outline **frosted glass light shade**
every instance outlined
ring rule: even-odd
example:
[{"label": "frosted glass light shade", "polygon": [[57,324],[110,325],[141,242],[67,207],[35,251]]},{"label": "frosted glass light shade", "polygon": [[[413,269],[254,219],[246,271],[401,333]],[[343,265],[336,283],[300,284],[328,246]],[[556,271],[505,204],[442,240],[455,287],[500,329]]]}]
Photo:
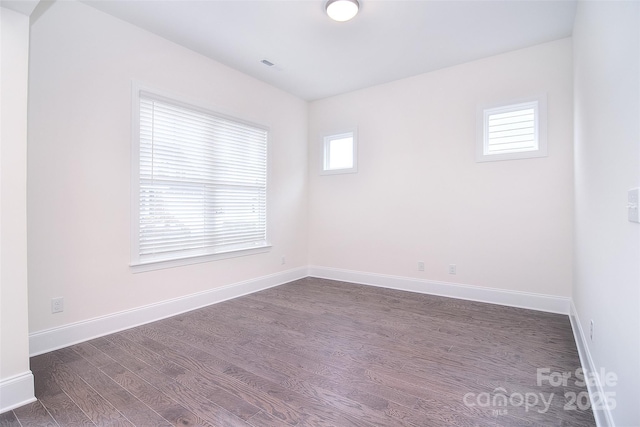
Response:
[{"label": "frosted glass light shade", "polygon": [[341,22],[347,21],[353,18],[358,12],[359,4],[357,0],[329,0],[326,4],[326,11],[330,18],[336,21]]}]

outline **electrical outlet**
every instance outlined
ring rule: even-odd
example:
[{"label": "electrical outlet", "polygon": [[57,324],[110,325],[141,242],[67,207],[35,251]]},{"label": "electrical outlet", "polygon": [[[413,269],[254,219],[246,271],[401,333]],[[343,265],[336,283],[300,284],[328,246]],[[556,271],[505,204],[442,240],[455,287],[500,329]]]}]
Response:
[{"label": "electrical outlet", "polygon": [[425,263],[421,261],[419,261],[417,267],[419,272],[420,271],[425,271]]},{"label": "electrical outlet", "polygon": [[281,264],[284,265],[286,264],[286,259],[284,255],[281,258]]},{"label": "electrical outlet", "polygon": [[454,275],[458,274],[457,273],[457,268],[456,264],[450,264],[449,267],[449,271],[448,269],[449,274]]},{"label": "electrical outlet", "polygon": [[594,322],[592,319],[590,322],[590,340],[593,341],[594,333]]},{"label": "electrical outlet", "polygon": [[58,313],[64,311],[64,301],[62,297],[58,298],[53,298],[51,301],[51,310],[52,314]]}]

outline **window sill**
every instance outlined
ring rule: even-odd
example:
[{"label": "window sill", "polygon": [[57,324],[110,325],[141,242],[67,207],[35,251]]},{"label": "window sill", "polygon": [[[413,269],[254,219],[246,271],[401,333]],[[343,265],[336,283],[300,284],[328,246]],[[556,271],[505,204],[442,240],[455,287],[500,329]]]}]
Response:
[{"label": "window sill", "polygon": [[137,273],[150,271],[177,267],[194,264],[245,256],[269,252],[272,245],[266,245],[254,248],[224,252],[212,254],[195,255],[182,258],[163,259],[153,260],[130,264],[131,273]]},{"label": "window sill", "polygon": [[353,174],[357,173],[357,168],[353,167],[352,168],[334,169],[329,169],[327,170],[323,169],[320,174],[321,175],[328,175],[349,174]]},{"label": "window sill", "polygon": [[501,154],[478,154],[476,158],[477,163],[497,161],[526,159],[546,157],[548,156],[546,150],[547,149],[540,149],[528,151],[507,153]]}]

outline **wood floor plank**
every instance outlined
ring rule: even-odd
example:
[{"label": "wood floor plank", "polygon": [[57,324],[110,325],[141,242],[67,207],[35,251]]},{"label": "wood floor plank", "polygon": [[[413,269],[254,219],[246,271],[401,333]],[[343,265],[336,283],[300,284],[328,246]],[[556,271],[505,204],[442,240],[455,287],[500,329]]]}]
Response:
[{"label": "wood floor plank", "polygon": [[[227,361],[225,368],[220,377],[216,371],[210,374],[218,380],[219,384],[233,384],[233,388],[228,390],[258,405],[267,402],[271,403],[261,407],[266,412],[290,424],[303,422],[312,425],[324,425],[328,422],[334,422],[340,425],[359,425],[366,426],[371,425],[369,421],[358,418],[351,418],[348,413],[343,416],[337,415],[323,407],[299,394],[282,387],[278,384],[244,369],[240,368],[232,363]],[[199,352],[191,350],[191,354],[196,358],[206,359],[210,357],[205,355],[206,351]],[[306,413],[310,407],[314,412],[300,419],[300,412]],[[215,366],[222,366],[218,359],[211,364]],[[190,340],[197,348],[199,340]],[[204,350],[210,350],[209,346],[205,346]],[[183,345],[183,351],[187,351]]]},{"label": "wood floor plank", "polygon": [[64,393],[53,396],[47,396],[46,398],[40,399],[41,402],[60,426],[69,427],[93,427],[95,425],[81,409]]},{"label": "wood floor plank", "polygon": [[115,361],[110,357],[91,344],[91,341],[88,342],[85,342],[69,347],[73,350],[80,355],[87,361],[92,365],[98,368],[111,364]]},{"label": "wood floor plank", "polygon": [[194,426],[210,427],[214,425],[201,419],[193,413],[171,399],[159,390],[144,381],[118,363],[115,362],[109,365],[103,366],[100,370],[106,374],[134,396],[151,408],[157,413],[173,425]]},{"label": "wood floor plank", "polygon": [[0,414],[0,427],[21,427],[20,423],[17,418],[14,412],[13,411],[10,411]]},{"label": "wood floor plank", "polygon": [[[268,359],[269,367],[262,363],[259,367],[259,372],[274,381],[278,381],[282,385],[309,397],[329,399],[333,402],[344,400],[349,407],[345,412],[357,412],[357,416],[375,424],[377,420],[367,418],[368,408],[388,417],[382,420],[384,425],[404,425],[409,423],[405,420],[411,419],[406,413],[411,409],[371,394],[364,389],[357,389],[349,382],[340,382],[329,380],[313,373],[306,373],[301,369],[297,369],[293,366],[282,362],[268,354],[251,354],[251,361]],[[230,357],[234,359],[235,363],[249,370],[256,369],[255,361],[248,365],[241,362],[241,353],[233,352]],[[416,404],[417,399],[411,399],[411,408]],[[415,425],[415,421],[408,424]],[[468,420],[467,422],[461,425],[468,425]]]},{"label": "wood floor plank", "polygon": [[189,377],[183,376],[180,380],[194,381],[196,375],[198,383],[192,386],[197,387],[204,387],[208,389],[216,389],[229,390],[231,394],[247,401],[260,405],[262,414],[256,414],[250,418],[266,419],[271,417],[285,421],[290,425],[296,425],[300,420],[300,414],[290,407],[279,405],[276,399],[271,405],[262,406],[272,399],[247,388],[247,386],[227,376],[225,372],[232,364],[203,351],[199,350],[171,337],[163,330],[157,334],[151,325],[127,331],[124,335],[147,348],[172,360],[192,373]]},{"label": "wood floor plank", "polygon": [[181,358],[177,359],[177,363],[149,348],[150,342],[135,334],[132,339],[126,338],[132,334],[123,333],[109,337],[110,341],[121,347],[139,359],[152,362],[151,366],[157,370],[158,374],[166,376],[197,393],[204,398],[211,397],[215,404],[244,420],[248,419],[257,413],[260,409],[209,381],[205,387],[202,380],[208,378],[205,364],[191,364],[187,367],[183,366],[190,359]]},{"label": "wood floor plank", "polygon": [[[227,378],[223,375],[215,372],[208,372],[203,370],[199,372],[200,376],[199,381],[203,387],[224,392],[243,400],[251,405],[258,404],[258,408],[266,411],[288,423],[294,425],[300,420],[300,414],[293,408],[285,402],[270,395],[256,390],[239,381],[231,381],[231,378]],[[118,361],[141,376],[154,376],[147,366],[143,366],[139,360],[135,360],[132,354],[127,355],[123,348],[118,346],[117,350],[111,348],[110,353],[116,355]],[[156,381],[156,384],[165,384],[169,381],[176,382],[167,375],[162,383]],[[126,348],[132,349],[131,345]],[[117,341],[122,344],[122,340]],[[180,372],[180,368],[175,371]],[[113,346],[117,346],[114,342]]]},{"label": "wood floor plank", "polygon": [[[238,398],[219,387],[211,386],[202,388],[197,381],[203,378],[189,375],[188,371],[178,365],[168,366],[168,362],[164,367],[160,367],[156,364],[136,370],[136,374],[150,383],[163,385],[161,390],[178,402],[184,405],[195,413],[211,422],[220,424],[247,425],[242,420],[249,418],[260,410],[243,400]],[[136,356],[134,345],[124,344],[123,350],[128,351],[130,355]],[[115,339],[122,346],[125,340]],[[124,359],[118,359],[125,363]]]},{"label": "wood floor plank", "polygon": [[165,427],[170,426],[170,423],[127,391],[123,389],[109,377],[90,363],[79,354],[74,351],[73,347],[63,349],[56,353],[65,364],[77,374],[90,386],[94,389],[99,391],[101,396],[117,409],[128,420],[135,425],[150,425],[161,427]]},{"label": "wood floor plank", "polygon": [[49,353],[47,359],[47,365],[32,364],[35,387],[35,395],[59,424],[62,426],[77,427],[91,427],[95,425],[73,400],[63,391],[56,381],[53,374],[62,363],[53,353]]},{"label": "wood floor plank", "polygon": [[284,422],[262,411],[260,411],[248,420],[247,420],[250,425],[254,427],[291,427],[291,425]]},{"label": "wood floor plank", "polygon": [[134,426],[126,418],[97,391],[89,385],[65,363],[60,363],[52,373],[52,375],[58,385],[73,401],[92,422],[97,425],[123,426]]},{"label": "wood floor plank", "polygon": [[[415,358],[419,357],[425,359],[425,357],[429,357],[434,358],[432,362],[440,364],[449,362],[448,363],[452,364],[455,369],[460,368],[466,362],[468,365],[469,361],[461,360],[457,360],[460,358],[453,355],[449,355],[445,353],[441,354],[431,355],[420,354],[411,348],[396,345],[396,350],[401,349],[401,355],[406,358],[408,356]],[[389,348],[376,346],[372,351],[376,353],[382,350],[387,351]],[[482,367],[482,362],[478,363],[476,353],[474,363],[480,370]],[[344,333],[344,331],[338,331],[338,333]],[[489,357],[492,355],[489,354],[484,357]],[[504,357],[500,359],[504,362]],[[412,371],[413,367],[411,367]]]},{"label": "wood floor plank", "polygon": [[[316,353],[320,352],[327,360],[336,359],[338,365],[366,366],[370,368],[390,369],[395,371],[404,372],[404,375],[413,378],[417,372],[409,371],[403,371],[403,366],[408,362],[400,356],[394,358],[388,348],[376,348],[366,343],[359,344],[357,349],[350,348],[350,344],[343,343],[343,341],[334,342],[328,337],[308,337],[303,340],[296,340],[289,342],[282,339],[278,340],[275,333],[271,339],[271,332],[259,326],[253,328],[260,331],[260,337],[253,340],[259,342],[277,340],[279,346],[288,347],[294,352],[306,351],[306,347],[313,346],[317,347]],[[189,319],[188,323],[194,323],[196,327],[192,334],[199,339],[190,338],[196,343],[200,340],[205,340],[207,336],[207,326],[209,322],[196,319]],[[452,367],[456,370],[460,370],[464,366],[459,363]],[[230,330],[234,331],[235,325],[226,324]],[[451,380],[447,378],[439,378],[449,384]],[[411,356],[411,352],[405,352],[404,357]],[[442,365],[433,366],[434,369],[440,369]],[[225,319],[219,319],[218,322],[225,322]],[[233,339],[231,335],[227,339]]]},{"label": "wood floor plank", "polygon": [[59,427],[57,423],[43,405],[38,401],[25,405],[14,410],[15,415],[18,419],[22,427]]},{"label": "wood floor plank", "polygon": [[[303,378],[315,377],[317,382],[323,384],[327,387],[338,387],[334,384],[342,382],[347,383],[349,392],[348,396],[352,397],[357,395],[371,402],[377,400],[369,391],[383,395],[392,396],[388,404],[388,412],[393,413],[403,413],[401,407],[413,409],[424,409],[424,416],[434,412],[446,410],[463,414],[470,410],[463,406],[461,400],[459,405],[447,405],[440,399],[443,394],[440,390],[435,391],[420,387],[402,388],[402,382],[395,378],[389,377],[388,383],[371,380],[368,375],[373,371],[360,369],[357,375],[349,371],[337,366],[322,365],[310,358],[298,357],[287,354],[278,357],[282,359],[290,360],[292,364],[297,364],[307,369],[309,373],[299,372],[298,377]],[[321,379],[321,376],[331,378],[330,372],[335,372],[339,370],[336,381]],[[477,417],[486,416],[486,411],[471,411]],[[394,402],[394,397],[401,402]],[[459,421],[462,425],[466,425],[463,421]],[[449,425],[458,425],[456,422]],[[317,371],[321,374],[313,374]],[[355,388],[356,384],[361,386]],[[398,395],[403,397],[398,399]]]},{"label": "wood floor plank", "polygon": [[[596,426],[591,410],[567,411],[564,393],[586,393],[586,389],[572,381],[565,385],[537,384],[537,368],[546,368],[553,372],[575,372],[580,364],[568,316],[314,278],[307,278],[31,358],[38,402],[0,415],[0,426],[48,425],[89,427],[106,425],[236,427],[365,427],[380,426],[435,427]],[[482,405],[479,396],[496,396],[534,396],[553,397],[547,404],[538,400],[525,404]]]},{"label": "wood floor plank", "polygon": [[[556,336],[556,332],[561,331],[562,342],[568,342],[564,339],[571,337],[567,334],[568,318],[564,316],[548,313],[539,313],[528,310],[472,302],[398,291],[392,291],[397,294],[402,295],[406,294],[411,297],[401,299],[397,298],[389,301],[399,303],[399,309],[390,309],[388,300],[381,304],[373,303],[362,299],[359,292],[357,301],[385,312],[385,316],[377,317],[386,321],[396,318],[403,321],[392,323],[394,328],[428,323],[411,321],[425,318],[431,322],[446,321],[452,322],[456,326],[453,330],[456,335],[464,334],[469,330],[468,326],[473,325],[473,330],[480,330],[491,333],[496,332],[494,324],[507,323],[507,326],[535,324],[535,333],[530,339],[538,335],[542,329],[545,337]],[[285,285],[271,294],[263,293],[251,295],[250,298],[271,298],[271,302],[280,303],[287,300],[293,307],[297,305],[301,298],[308,298],[322,293],[322,289],[315,289],[314,284],[317,279],[304,279],[305,286],[295,292],[288,292],[286,287],[291,285]],[[341,306],[346,308],[347,313],[351,312],[349,303],[338,294],[319,299],[323,312],[334,314]],[[357,285],[355,288],[368,293],[388,290]],[[540,328],[536,321],[545,321],[545,328]],[[467,334],[468,339],[474,336],[484,337],[483,334]],[[469,306],[481,306],[482,309],[468,310]],[[363,312],[356,319],[364,319],[368,312]],[[473,315],[481,316],[474,322]],[[527,331],[519,327],[520,334]],[[487,329],[482,322],[489,323]],[[558,324],[562,327],[549,327]],[[353,294],[353,290],[345,291]],[[458,328],[460,322],[464,326]],[[433,300],[440,301],[435,304]],[[328,285],[323,283],[323,288]],[[498,332],[505,328],[499,328]]]},{"label": "wood floor plank", "polygon": [[[463,392],[459,392],[461,393],[457,396],[462,396],[463,394]],[[480,392],[482,390],[476,389],[477,392]]]},{"label": "wood floor plank", "polygon": [[[190,390],[173,381],[166,377],[159,376],[149,365],[127,353],[119,347],[111,343],[102,344],[100,348],[107,346],[110,356],[114,358],[117,363],[103,367],[101,370],[122,385],[166,419],[174,423],[180,422],[185,425],[247,426],[241,419],[209,401],[198,396]],[[168,413],[169,418],[165,415],[167,406],[173,408]]]},{"label": "wood floor plank", "polygon": [[[436,413],[435,409],[441,412],[447,410],[453,413],[457,411],[458,416],[456,421],[448,420],[448,425],[472,425],[470,418],[464,415],[465,409],[462,404],[455,408],[449,407],[435,399],[429,399],[429,404],[423,399],[428,398],[428,394],[423,391],[422,398],[412,398],[407,395],[402,395],[409,398],[410,405],[404,405],[391,401],[372,393],[381,388],[370,382],[361,387],[356,380],[349,380],[354,377],[346,373],[336,378],[325,374],[318,374],[301,369],[295,369],[294,365],[271,358],[271,365],[285,375],[284,383],[294,387],[310,388],[309,383],[313,389],[317,387],[339,394],[368,407],[372,410],[382,412],[390,418],[387,422],[396,425],[408,424],[415,425],[415,421],[412,421],[410,413],[418,409],[426,409],[417,411],[416,416],[427,417],[431,414]],[[473,410],[474,418],[484,418],[488,420],[490,416],[489,411]],[[392,393],[394,397],[400,393]],[[439,397],[438,393],[431,396]],[[423,422],[418,422],[419,426]]]},{"label": "wood floor plank", "polygon": [[[370,331],[378,336],[368,335],[369,340],[375,339],[401,341],[406,345],[419,345],[426,349],[437,349],[433,343],[443,343],[442,348],[447,349],[452,346],[457,346],[462,343],[468,346],[469,340],[483,344],[492,349],[503,342],[495,333],[500,333],[501,329],[497,331],[493,328],[488,329],[476,324],[467,318],[463,318],[467,324],[460,324],[460,319],[454,320],[435,317],[428,313],[408,313],[403,310],[396,313],[385,313],[385,316],[363,313],[357,317],[358,321],[351,321],[351,307],[341,308],[336,304],[327,304],[323,312],[330,314],[332,319],[337,319],[343,323],[352,322],[361,334]],[[281,305],[283,300],[290,300],[288,307],[299,305],[302,297],[298,295],[284,296],[280,293],[276,295],[258,294],[252,295],[242,301],[232,301],[238,305],[250,300],[259,301],[268,306]],[[393,324],[376,324],[380,318],[388,320],[393,316],[399,319]],[[542,346],[531,348],[530,342],[519,337],[517,342],[522,341],[534,352],[548,347]],[[510,340],[509,344],[513,345],[513,335],[507,335]],[[419,325],[429,325],[429,328],[420,327]],[[522,335],[525,331],[520,330],[518,336]],[[321,320],[322,315],[316,317]],[[289,317],[295,317],[295,313]],[[473,327],[469,328],[470,323]],[[447,336],[448,331],[451,335]]]},{"label": "wood floor plank", "polygon": [[[233,377],[240,382],[263,391],[263,393],[274,394],[277,389],[279,393],[285,396],[287,401],[296,402],[301,406],[308,406],[314,402],[304,399],[304,396],[296,396],[296,393],[291,393],[284,389],[279,385],[249,371],[234,365],[238,365],[239,360],[231,353],[226,353],[222,354],[214,350],[214,353],[221,358],[225,358],[228,360],[233,360],[234,364],[228,362],[227,367],[223,373],[224,375]],[[196,335],[200,338],[188,338],[188,343],[205,351],[212,351],[208,346],[200,347],[200,341],[206,337],[195,330],[189,330],[189,335]],[[174,333],[182,337],[181,330],[174,329]],[[316,411],[322,411],[322,407],[317,407]],[[183,328],[189,328],[189,325],[182,325]],[[358,424],[364,421],[361,418]],[[256,360],[255,363],[259,364],[260,362]],[[326,413],[323,417],[327,417]],[[342,421],[343,423],[348,421]]]},{"label": "wood floor plank", "polygon": [[[404,412],[402,407],[391,404],[392,405],[387,404],[393,408],[390,408],[388,412],[380,411],[385,414],[389,414],[393,417],[398,417]],[[257,355],[253,354],[251,358],[252,361],[264,359],[264,355]],[[468,419],[467,421],[457,423],[455,424],[451,422],[447,423],[450,425],[469,425]],[[238,355],[232,353],[229,357],[230,359],[234,359],[236,364],[240,363],[239,362],[239,358],[233,358]],[[397,425],[402,425],[406,423],[400,420],[403,418],[401,418],[391,423]],[[283,375],[280,379],[284,378],[288,378],[287,374],[283,374]],[[197,344],[201,340],[193,340],[193,343]],[[271,373],[277,375],[277,372],[273,371]],[[387,425],[389,425],[390,421],[387,421]],[[273,359],[270,359],[270,362],[273,362]],[[279,378],[274,378],[275,381]],[[264,373],[264,370],[260,371]],[[373,420],[369,420],[370,422]],[[351,391],[351,389],[348,390]],[[423,415],[426,416],[426,414]]]}]

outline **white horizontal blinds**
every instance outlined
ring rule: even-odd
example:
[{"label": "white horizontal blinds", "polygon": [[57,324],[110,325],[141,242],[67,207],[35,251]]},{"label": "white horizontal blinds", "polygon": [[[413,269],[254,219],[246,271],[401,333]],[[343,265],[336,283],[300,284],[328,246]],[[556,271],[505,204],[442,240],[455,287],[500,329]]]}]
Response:
[{"label": "white horizontal blinds", "polygon": [[538,150],[538,132],[537,127],[538,117],[538,102],[533,102],[486,110],[485,111],[485,139],[484,150],[485,154],[498,154]]},{"label": "white horizontal blinds", "polygon": [[179,258],[194,255],[223,252],[258,247],[266,244],[267,130],[238,121],[157,99],[140,93],[140,188],[139,211],[139,255],[141,261],[160,258]]}]

